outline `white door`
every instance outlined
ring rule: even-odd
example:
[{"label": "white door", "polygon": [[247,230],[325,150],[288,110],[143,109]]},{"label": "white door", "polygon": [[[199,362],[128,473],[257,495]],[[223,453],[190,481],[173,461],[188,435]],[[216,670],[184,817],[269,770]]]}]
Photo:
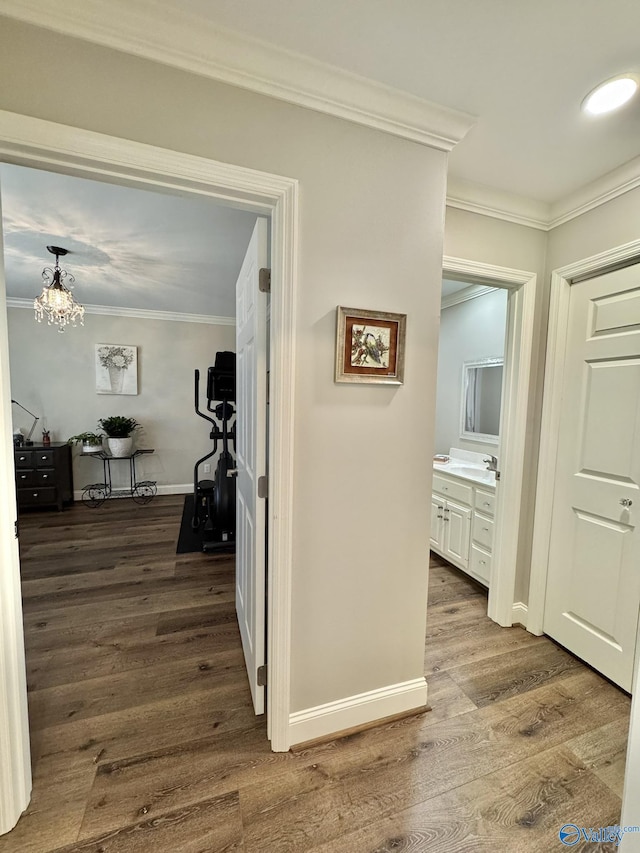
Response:
[{"label": "white door", "polygon": [[430,537],[432,545],[441,550],[444,548],[444,514],[445,500],[436,495],[432,495],[431,506],[431,520]]},{"label": "white door", "polygon": [[28,804],[31,792],[30,744],[27,708],[27,694],[19,556],[16,534],[17,511],[16,504],[8,334],[3,256],[2,231],[0,226],[0,835],[11,830]]},{"label": "white door", "polygon": [[635,265],[571,286],[569,320],[563,380],[563,389],[544,619],[544,631],[624,689],[631,690],[632,669],[640,603],[640,537],[638,531],[640,506],[640,266]]},{"label": "white door", "polygon": [[236,608],[255,713],[262,714],[265,709],[265,689],[258,685],[258,668],[265,664],[265,569],[265,499],[258,497],[258,480],[266,474],[266,393],[267,371],[266,338],[266,316],[267,294],[259,292],[259,269],[267,266],[267,220],[258,218],[236,285],[236,388],[237,410],[236,434],[237,487],[236,544]]}]

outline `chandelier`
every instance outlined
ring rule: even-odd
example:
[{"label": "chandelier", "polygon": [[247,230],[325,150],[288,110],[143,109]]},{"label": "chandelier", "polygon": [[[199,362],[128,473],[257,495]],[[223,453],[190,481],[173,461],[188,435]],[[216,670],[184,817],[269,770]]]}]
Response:
[{"label": "chandelier", "polygon": [[43,270],[42,275],[45,285],[40,296],[34,300],[35,317],[39,323],[46,317],[48,325],[58,325],[58,330],[61,334],[69,323],[75,326],[78,319],[83,326],[84,307],[75,301],[72,294],[64,282],[66,281],[71,285],[75,280],[71,274],[59,267],[58,257],[68,254],[68,250],[54,246],[47,246],[47,250],[56,256],[56,260],[54,269],[47,267]]}]

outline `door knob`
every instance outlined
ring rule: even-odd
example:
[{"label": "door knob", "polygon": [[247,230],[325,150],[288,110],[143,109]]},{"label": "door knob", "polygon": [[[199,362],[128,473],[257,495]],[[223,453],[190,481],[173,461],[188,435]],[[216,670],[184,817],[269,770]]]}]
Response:
[{"label": "door knob", "polygon": [[621,499],[620,500],[620,505],[627,508],[632,506],[632,502],[633,503],[632,499],[627,498],[623,498]]}]

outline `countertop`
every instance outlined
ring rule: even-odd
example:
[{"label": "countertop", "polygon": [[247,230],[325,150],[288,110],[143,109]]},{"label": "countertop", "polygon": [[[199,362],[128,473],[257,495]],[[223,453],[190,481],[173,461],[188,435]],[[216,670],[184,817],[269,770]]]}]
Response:
[{"label": "countertop", "polygon": [[495,472],[487,470],[486,467],[475,465],[463,460],[452,458],[447,463],[433,462],[433,469],[434,473],[445,473],[476,484],[495,488]]}]

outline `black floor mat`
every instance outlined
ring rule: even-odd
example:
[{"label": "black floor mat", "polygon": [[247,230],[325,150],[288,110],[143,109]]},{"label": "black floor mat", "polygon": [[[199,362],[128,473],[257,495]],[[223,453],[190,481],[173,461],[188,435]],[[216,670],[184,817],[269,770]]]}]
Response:
[{"label": "black floor mat", "polygon": [[[203,538],[200,530],[193,531],[191,524],[193,515],[194,499],[193,494],[187,494],[185,499],[180,529],[176,551],[177,554],[203,551]],[[211,553],[235,553],[235,543],[210,543],[210,546],[206,550]]]}]

